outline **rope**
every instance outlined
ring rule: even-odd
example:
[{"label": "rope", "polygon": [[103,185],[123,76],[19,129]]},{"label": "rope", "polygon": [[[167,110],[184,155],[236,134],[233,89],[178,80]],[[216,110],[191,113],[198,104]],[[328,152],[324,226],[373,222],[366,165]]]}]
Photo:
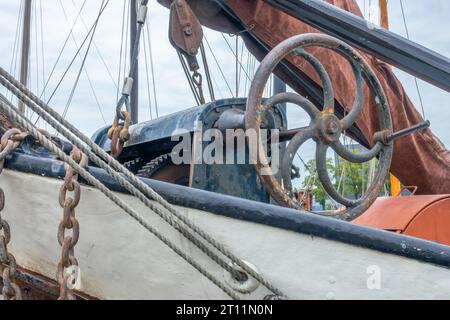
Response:
[{"label": "rope", "polygon": [[47,101],[47,105],[50,102],[59,88],[62,82],[73,64],[76,58],[77,58],[80,51],[84,46],[84,45],[89,38],[90,35],[96,27],[102,14],[106,8],[109,3],[109,0],[107,0],[106,4],[102,7],[94,22],[89,31],[82,42],[79,49],[75,54],[65,71],[62,76],[52,93]]},{"label": "rope", "polygon": [[207,39],[204,35],[205,41],[211,53],[216,64],[223,79],[226,84],[231,95],[232,96],[234,97],[233,91],[227,80],[221,67],[216,56],[215,56],[214,52],[211,47],[208,40]]},{"label": "rope", "polygon": [[203,65],[205,70],[205,73],[206,77],[211,101],[215,101],[214,86],[213,88],[212,82],[211,75],[206,54],[204,47],[203,42],[201,42],[200,47]]},{"label": "rope", "polygon": [[[237,63],[239,66],[241,70],[243,70],[247,78],[251,81],[250,77],[249,76],[246,72],[245,69],[242,64],[240,60],[239,61],[239,56],[237,51],[235,52],[228,41],[223,33],[221,33],[221,34],[227,45],[227,46],[231,52],[235,59],[237,59]],[[239,36],[234,34],[231,36],[235,36],[237,37]]]},{"label": "rope", "polygon": [[125,23],[125,19],[126,5],[127,1],[124,0],[123,4],[122,17],[121,36],[120,52],[119,57],[119,70],[116,88],[117,92],[116,93],[116,100],[120,99],[119,98],[119,88],[121,81],[122,61],[123,53],[124,35]]},{"label": "rope", "polygon": [[[422,115],[424,119],[426,118],[425,113],[423,101],[419,86],[417,77],[414,77],[415,86],[418,94],[419,100],[421,107]],[[404,10],[403,4],[403,0],[400,0],[400,3],[403,20],[406,33],[408,41],[409,40],[410,40],[409,30],[407,25],[406,16]]]},{"label": "rope", "polygon": [[180,50],[176,50],[183,70],[187,79],[188,83],[190,87],[196,103],[197,105],[201,105],[200,100],[200,98],[194,84],[188,68],[185,61],[180,52]]},{"label": "rope", "polygon": [[152,102],[150,90],[150,81],[148,64],[147,49],[146,37],[145,36],[146,30],[144,29],[143,43],[144,51],[145,68],[146,74],[146,86],[148,98],[149,107],[150,119],[153,119],[152,106]]},{"label": "rope", "polygon": [[[106,70],[115,88],[118,89],[118,85],[116,83],[109,66],[108,65],[97,45],[95,41],[96,40],[93,40],[93,44],[94,48]],[[87,25],[86,24],[82,16],[80,16],[80,20],[85,30],[88,31]],[[75,8],[76,8],[76,4],[74,0],[72,0],[72,3]]]},{"label": "rope", "polygon": [[[66,105],[63,113],[63,117],[66,117],[68,111],[74,95],[75,91],[78,86],[79,80],[82,72],[85,71],[85,65],[95,34],[95,33],[97,29],[98,23],[96,23],[92,31],[90,39],[84,56],[82,60],[81,65],[78,72],[73,86],[70,93],[69,98]],[[104,9],[103,5],[105,4],[105,0],[103,0],[101,4],[100,8],[99,17]],[[102,115],[104,121],[104,118],[102,112],[100,111]],[[59,1],[61,5],[62,6],[61,0]],[[79,50],[76,51],[80,52]],[[106,120],[105,123],[106,125]]]},{"label": "rope", "polygon": [[84,1],[78,12],[78,13],[71,27],[68,35],[65,40],[63,45],[53,66],[49,76],[40,95],[40,97],[42,97],[53,75],[65,49],[70,38],[70,36],[73,31],[78,20],[85,5],[87,0],[84,0]]},{"label": "rope", "polygon": [[153,93],[155,110],[156,112],[156,116],[158,119],[159,115],[158,104],[156,91],[155,72],[153,56],[152,43],[151,39],[150,26],[150,13],[147,18],[146,28],[147,28],[148,45],[150,62],[150,66],[152,77]]},{"label": "rope", "polygon": [[189,256],[187,255],[179,248],[167,238],[149,224],[143,217],[117,196],[98,180],[66,154],[51,141],[41,134],[35,126],[30,124],[17,110],[0,101],[0,107],[16,122],[22,126],[42,145],[58,156],[62,160],[69,165],[87,181],[91,185],[98,189],[117,205],[132,217],[140,224],[154,235],[172,250],[190,264],[225,293],[232,298],[239,301],[239,297],[224,284]]},{"label": "rope", "polygon": [[[103,121],[106,126],[106,121],[102,110],[100,104],[98,97],[96,93],[92,82],[89,74],[85,65],[85,61],[88,53],[90,45],[89,46],[84,59],[81,57],[81,53],[80,52],[78,56],[81,61],[81,66],[79,75],[81,72],[81,70],[83,70],[85,74],[92,93],[96,103],[98,109]],[[68,24],[68,18],[65,10],[61,0],[59,0],[59,3],[63,12],[66,21]],[[79,49],[78,44],[73,34],[73,32],[71,37],[77,50]],[[71,102],[73,97],[73,93],[71,93],[71,97],[70,97],[66,106],[67,109]],[[75,89],[79,79],[79,76],[78,76],[74,86]],[[94,45],[95,43],[93,40],[93,36],[92,34],[91,41]],[[80,16],[80,20],[83,21],[81,17]],[[74,92],[74,89],[71,91]],[[66,114],[66,111],[63,113]]]},{"label": "rope", "polygon": [[[127,189],[152,210],[159,215],[170,224],[179,231],[197,246],[214,261],[230,273],[235,274],[235,270],[231,268],[225,261],[221,260],[213,253],[196,239],[191,236],[189,232],[176,222],[162,210],[158,207],[154,206],[144,195],[144,194],[158,203],[171,214],[180,220],[220,252],[240,267],[247,273],[274,293],[281,296],[285,296],[282,292],[257,273],[241,260],[212,237],[194,224],[173,206],[171,205],[156,192],[140,180],[132,173],[71,124],[22,85],[4,70],[0,67],[0,82],[32,109],[40,114],[47,122],[61,133],[95,162],[118,181],[120,185]],[[124,174],[129,180],[129,182],[112,169],[113,168]],[[73,138],[72,134],[82,141],[84,144]],[[105,164],[96,154],[97,154],[110,165]],[[60,123],[69,129],[71,133],[61,126]],[[92,151],[87,148],[86,145],[90,147]],[[51,119],[50,116],[56,120]]]}]

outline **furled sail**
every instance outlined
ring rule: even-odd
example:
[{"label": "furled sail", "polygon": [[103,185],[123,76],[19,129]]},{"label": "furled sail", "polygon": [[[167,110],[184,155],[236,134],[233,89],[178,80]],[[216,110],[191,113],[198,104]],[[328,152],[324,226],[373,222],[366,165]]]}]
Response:
[{"label": "furled sail", "polygon": [[[203,25],[224,32],[238,32],[244,30],[249,31],[242,34],[248,50],[261,60],[268,51],[282,41],[292,36],[304,33],[315,33],[319,31],[297,19],[273,7],[261,0],[234,0],[220,1],[190,0],[189,3]],[[418,186],[418,194],[443,194],[450,193],[450,152],[433,132],[428,129],[395,141],[394,153],[391,170],[404,184]],[[407,95],[401,84],[387,64],[365,53],[360,52],[370,64],[382,84],[388,98],[391,109],[394,132],[424,121]],[[337,102],[341,107],[341,113],[350,111],[354,97],[355,85],[353,73],[349,64],[335,52],[321,48],[307,49],[320,60],[330,75],[333,84]],[[365,87],[366,99],[363,112],[357,122],[357,127],[369,144],[373,143],[372,138],[378,127],[375,103],[374,99],[369,99],[369,89]],[[291,56],[286,59],[290,70],[308,80],[310,85],[320,89],[320,79],[311,66],[299,57]],[[282,69],[276,69],[276,74],[299,93],[305,94],[305,83]],[[356,15],[363,16],[355,0],[325,0],[330,3]],[[165,0],[157,0],[167,7],[171,1]],[[254,36],[252,42],[246,34]],[[236,22],[242,24],[240,28]],[[254,44],[257,38],[258,45]]]}]

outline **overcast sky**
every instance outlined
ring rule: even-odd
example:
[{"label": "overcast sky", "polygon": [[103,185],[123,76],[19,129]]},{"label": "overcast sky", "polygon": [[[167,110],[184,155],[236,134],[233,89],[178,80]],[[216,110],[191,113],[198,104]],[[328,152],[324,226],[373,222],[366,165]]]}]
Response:
[{"label": "overcast sky", "polygon": [[[98,128],[111,123],[114,114],[121,42],[121,32],[124,3],[122,0],[111,0],[100,20],[86,63],[86,69],[95,92],[95,98],[85,72],[83,72],[67,113],[67,118],[89,136]],[[31,70],[30,88],[36,92],[42,93],[44,79],[48,78],[84,0],[34,0],[32,31]],[[168,10],[157,4],[155,0],[151,0],[149,4],[150,38],[152,44],[157,103],[160,115],[168,114],[191,106],[195,104],[174,50],[170,45],[167,38],[168,22]],[[450,56],[450,0],[404,0],[406,17],[411,39],[446,56]],[[2,44],[0,48],[0,65],[18,76],[17,54],[18,48],[14,50],[17,31],[17,25],[21,4],[20,0],[0,0],[0,37]],[[71,36],[56,66],[45,93],[46,99],[50,96],[76,52],[75,40],[79,46],[86,35],[88,29],[93,23],[101,5],[102,0],[88,0],[85,4],[73,32],[74,41]],[[427,118],[432,122],[432,128],[449,149],[450,145],[450,131],[447,126],[450,119],[450,94],[419,81]],[[230,87],[234,93],[234,63],[233,56],[221,34],[206,30],[206,36],[212,46]],[[86,44],[49,104],[60,112],[64,110],[86,49]],[[150,86],[147,85],[145,55],[141,45],[140,121],[150,119],[148,87],[150,87],[151,100],[154,101],[152,80],[150,74]],[[405,36],[405,30],[398,0],[389,0],[392,31]],[[207,49],[214,80],[219,84],[215,95],[228,98],[231,94],[210,53]],[[419,106],[417,91],[412,77],[401,72],[397,73],[412,100]],[[379,1],[360,0],[361,9],[366,8],[366,16],[369,16],[369,2],[375,3]],[[242,79],[240,92],[242,96],[247,83]],[[247,51],[242,54],[244,66],[247,60]],[[292,123],[297,124],[303,121],[296,116]],[[147,49],[148,70],[150,70],[149,54]],[[234,45],[234,40],[226,36],[230,44]],[[372,17],[377,15],[376,11],[371,12]],[[43,37],[41,37],[41,21]],[[153,117],[155,112],[153,103]]]}]

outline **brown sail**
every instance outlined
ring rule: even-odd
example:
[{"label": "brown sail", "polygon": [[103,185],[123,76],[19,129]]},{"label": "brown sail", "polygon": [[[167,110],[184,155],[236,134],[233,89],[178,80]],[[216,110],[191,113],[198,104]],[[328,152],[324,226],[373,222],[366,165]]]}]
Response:
[{"label": "brown sail", "polygon": [[[443,194],[450,193],[450,153],[430,129],[396,140],[391,170],[404,184],[418,186],[417,194]],[[320,31],[292,17],[260,0],[228,0],[227,3],[233,12],[256,37],[270,49],[289,37],[304,33],[316,33]],[[423,121],[422,117],[412,103],[398,79],[391,70],[389,65],[367,54],[360,52],[371,65],[382,85],[388,98],[391,109],[394,131],[406,128]],[[320,60],[327,70],[332,80],[337,101],[349,111],[353,102],[355,89],[354,78],[350,65],[336,53],[320,48],[307,49]],[[202,0],[192,0],[188,2],[196,13],[203,25],[227,32],[235,31],[232,24],[227,20],[226,13],[217,6],[209,4]],[[369,92],[366,86],[366,100],[363,111],[357,122],[358,127],[371,144],[374,133],[378,130],[376,110],[373,99],[369,99]],[[290,56],[288,60],[295,71],[301,73],[314,81],[316,85],[320,86],[320,79],[310,65],[298,57]],[[330,3],[361,17],[361,12],[355,0],[325,0]],[[278,69],[275,73],[297,91],[302,93],[303,89],[294,81]],[[264,53],[250,43],[246,43],[249,50],[259,59],[263,58]],[[170,1],[158,0],[163,4],[167,6]]]}]

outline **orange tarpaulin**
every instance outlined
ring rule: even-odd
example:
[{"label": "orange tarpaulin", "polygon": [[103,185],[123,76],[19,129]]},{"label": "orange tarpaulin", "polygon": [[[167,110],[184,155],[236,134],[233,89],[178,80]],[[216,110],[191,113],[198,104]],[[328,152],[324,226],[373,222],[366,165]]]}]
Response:
[{"label": "orange tarpaulin", "polygon": [[[395,142],[393,161],[390,169],[404,184],[419,186],[417,194],[450,194],[450,153],[443,143],[428,129],[400,139]],[[228,0],[227,4],[251,32],[270,49],[282,41],[292,36],[304,33],[318,33],[319,31],[300,21],[267,4],[262,0]],[[400,83],[387,64],[367,54],[360,52],[371,65],[382,85],[388,98],[391,110],[394,132],[424,121],[408,97]],[[320,48],[312,48],[307,50],[314,54],[322,63],[330,75],[335,93],[336,100],[349,111],[353,103],[355,88],[354,77],[350,65],[339,55],[326,49]],[[366,102],[362,113],[356,124],[370,143],[374,134],[378,129],[378,118],[375,104],[366,86]],[[221,30],[229,32],[230,25],[223,18],[224,13],[216,10],[205,11],[206,6],[201,4],[202,0],[193,0],[188,1],[198,14],[202,24]],[[311,79],[320,87],[320,79],[310,65],[298,57],[290,56],[288,60],[298,73],[302,73]],[[361,17],[361,12],[355,0],[325,0],[330,3]],[[297,91],[302,92],[302,88],[285,75],[278,71],[274,72]],[[259,59],[263,59],[262,53],[248,43],[247,48]],[[163,2],[167,0],[158,0]]]}]

